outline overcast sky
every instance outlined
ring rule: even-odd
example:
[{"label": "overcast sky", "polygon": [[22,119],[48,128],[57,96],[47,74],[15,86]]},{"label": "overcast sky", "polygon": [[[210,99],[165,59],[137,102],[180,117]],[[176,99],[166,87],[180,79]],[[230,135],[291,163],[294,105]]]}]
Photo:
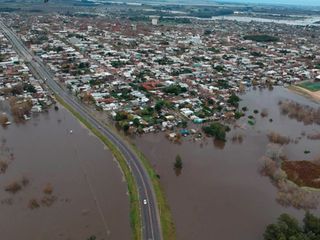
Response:
[{"label": "overcast sky", "polygon": [[218,0],[216,1],[225,2],[230,2],[245,3],[268,4],[286,4],[312,6],[320,6],[320,0]]}]

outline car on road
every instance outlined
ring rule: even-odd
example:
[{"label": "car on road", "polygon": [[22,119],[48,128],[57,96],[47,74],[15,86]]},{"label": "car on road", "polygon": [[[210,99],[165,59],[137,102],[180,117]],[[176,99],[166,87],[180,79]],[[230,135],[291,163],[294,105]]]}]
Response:
[{"label": "car on road", "polygon": [[144,206],[145,205],[147,204],[147,200],[145,198],[143,201]]}]

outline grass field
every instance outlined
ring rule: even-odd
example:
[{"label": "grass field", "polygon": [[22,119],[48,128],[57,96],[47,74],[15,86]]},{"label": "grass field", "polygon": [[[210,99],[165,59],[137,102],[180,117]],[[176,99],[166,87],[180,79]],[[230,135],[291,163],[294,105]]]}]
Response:
[{"label": "grass field", "polygon": [[299,86],[306,89],[310,91],[317,92],[315,91],[320,91],[320,82],[305,82],[298,85]]}]

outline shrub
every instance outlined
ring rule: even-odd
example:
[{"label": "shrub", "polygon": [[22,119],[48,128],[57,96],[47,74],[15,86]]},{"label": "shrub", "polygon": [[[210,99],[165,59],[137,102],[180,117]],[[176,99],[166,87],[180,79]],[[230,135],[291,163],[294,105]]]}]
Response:
[{"label": "shrub", "polygon": [[206,135],[213,137],[215,137],[216,140],[220,140],[225,141],[226,139],[226,132],[231,129],[229,127],[224,125],[220,123],[213,123],[208,126],[201,127]]},{"label": "shrub", "polygon": [[252,126],[255,125],[255,121],[252,120],[248,120],[248,124]]},{"label": "shrub", "polygon": [[229,97],[228,102],[228,103],[232,105],[233,106],[238,106],[238,104],[240,100],[240,98],[236,95],[234,93]]},{"label": "shrub", "polygon": [[238,119],[239,119],[244,116],[244,113],[239,111],[236,111],[235,114],[235,118]]},{"label": "shrub", "polygon": [[175,160],[174,167],[176,169],[177,169],[181,170],[183,166],[182,160],[180,156],[181,155],[177,155]]},{"label": "shrub", "polygon": [[0,117],[0,124],[3,126],[5,126],[9,119],[8,118],[6,114],[1,114]]},{"label": "shrub", "polygon": [[115,119],[116,121],[120,121],[127,120],[128,119],[128,115],[130,115],[126,112],[124,111],[120,111],[116,113]]},{"label": "shrub", "polygon": [[31,100],[26,100],[28,101],[22,100],[17,99],[19,98],[13,97],[11,98],[10,99],[10,105],[12,114],[16,122],[17,121],[24,119],[24,115],[29,115],[32,107],[33,105]]},{"label": "shrub", "polygon": [[52,194],[53,190],[53,188],[51,184],[47,184],[43,190],[43,194],[44,193],[49,195]]},{"label": "shrub", "polygon": [[168,94],[170,94],[179,95],[179,94],[187,92],[187,89],[183,87],[182,87],[178,84],[175,84],[171,85],[165,88],[164,89],[163,91]]},{"label": "shrub", "polygon": [[27,186],[29,183],[30,182],[28,178],[24,176],[25,177],[22,177],[21,183],[23,187]]},{"label": "shrub", "polygon": [[29,202],[28,207],[31,209],[39,208],[40,206],[39,202],[35,199],[31,199]]},{"label": "shrub", "polygon": [[287,214],[281,214],[278,218],[276,223],[268,225],[264,233],[264,240],[279,240],[286,239],[307,240],[320,239],[320,218],[317,217],[308,212],[307,211],[303,220],[303,226],[301,227],[297,219]]},{"label": "shrub", "polygon": [[41,200],[41,204],[44,206],[50,207],[57,199],[55,196],[44,196]]},{"label": "shrub", "polygon": [[6,171],[8,167],[8,163],[6,161],[0,160],[0,174],[4,174]]},{"label": "shrub", "polygon": [[17,182],[13,182],[11,183],[5,187],[5,191],[9,192],[13,194],[14,194],[21,190],[22,188],[21,184]]},{"label": "shrub", "polygon": [[261,113],[260,114],[262,118],[269,116],[268,115],[268,110],[266,109],[262,109]]},{"label": "shrub", "polygon": [[286,100],[288,101],[283,101],[279,102],[280,109],[282,113],[282,114],[286,115],[290,118],[295,119],[300,122],[302,122],[306,125],[315,124],[313,123],[320,125],[320,108],[314,108],[306,105],[302,105],[296,102]]},{"label": "shrub", "polygon": [[267,135],[270,142],[282,145],[289,144],[290,142],[290,138],[285,136],[280,135],[279,133],[272,132]]}]

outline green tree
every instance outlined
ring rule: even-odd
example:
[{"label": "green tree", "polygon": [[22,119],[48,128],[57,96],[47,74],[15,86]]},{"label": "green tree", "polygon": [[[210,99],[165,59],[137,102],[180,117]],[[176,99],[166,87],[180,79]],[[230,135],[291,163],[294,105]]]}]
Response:
[{"label": "green tree", "polygon": [[130,127],[128,123],[124,123],[122,129],[123,127],[123,131],[126,133],[127,133]]},{"label": "green tree", "polygon": [[238,119],[239,119],[244,116],[244,113],[239,111],[236,111],[235,114],[235,118]]},{"label": "green tree", "polygon": [[158,112],[160,112],[164,105],[164,101],[162,100],[160,100],[156,102],[155,106],[155,110]]},{"label": "green tree", "polygon": [[287,238],[293,236],[297,236],[300,232],[301,234],[302,230],[299,225],[298,221],[294,218],[287,214],[282,214],[278,219],[278,225],[280,228],[282,232]]},{"label": "green tree", "polygon": [[286,238],[282,232],[281,231],[280,227],[276,224],[272,224],[268,225],[264,234],[264,240],[286,240]]},{"label": "green tree", "polygon": [[81,62],[78,66],[79,70],[80,69],[88,68],[90,64],[87,62]]},{"label": "green tree", "polygon": [[175,162],[174,165],[175,170],[176,169],[181,170],[183,166],[182,160],[179,154],[176,156]]},{"label": "green tree", "polygon": [[24,91],[25,90],[28,92],[33,93],[37,93],[37,91],[34,86],[30,84],[26,84],[24,87]]},{"label": "green tree", "polygon": [[223,72],[225,70],[223,66],[219,65],[218,65],[214,67],[213,67],[216,71],[221,72]]},{"label": "green tree", "polygon": [[140,125],[140,120],[138,118],[134,118],[133,121],[133,125],[137,127]]},{"label": "green tree", "polygon": [[116,121],[120,121],[128,119],[128,113],[123,111],[120,111],[116,113],[115,119]]},{"label": "green tree", "polygon": [[293,217],[287,214],[283,214],[278,218],[276,223],[268,225],[264,233],[264,240],[320,240],[320,218],[317,217],[307,212],[303,220],[304,226],[300,228],[299,222]]},{"label": "green tree", "polygon": [[173,84],[163,89],[164,92],[168,94],[170,94],[179,95],[179,94],[187,92],[187,88],[183,87],[182,87],[178,84]]},{"label": "green tree", "polygon": [[310,232],[314,233],[318,235],[320,235],[320,218],[315,217],[315,216],[308,212],[307,212],[303,220],[304,224],[304,229],[306,233]]},{"label": "green tree", "polygon": [[240,98],[236,95],[233,93],[228,100],[228,103],[232,105],[232,106],[236,106],[237,107],[240,100]]},{"label": "green tree", "polygon": [[183,128],[187,128],[188,124],[188,122],[184,120],[181,122],[182,129]]},{"label": "green tree", "polygon": [[226,133],[229,129],[229,127],[217,122],[213,123],[208,126],[205,126],[202,128],[205,133],[209,136],[215,137],[216,140],[220,140],[225,141],[226,139]]}]

